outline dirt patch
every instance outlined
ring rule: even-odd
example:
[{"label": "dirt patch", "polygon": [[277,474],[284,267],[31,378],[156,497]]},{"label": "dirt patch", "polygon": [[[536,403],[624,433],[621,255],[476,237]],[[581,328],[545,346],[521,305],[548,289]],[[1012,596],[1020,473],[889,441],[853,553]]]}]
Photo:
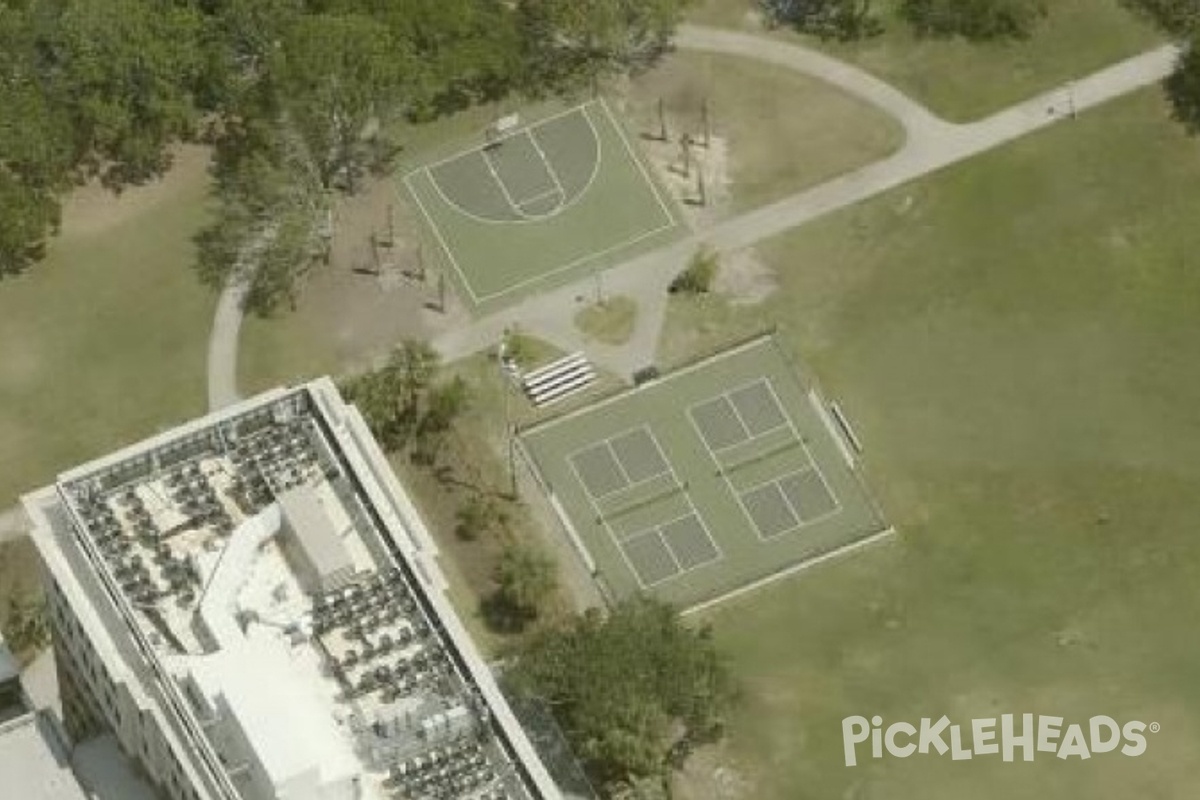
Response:
[{"label": "dirt patch", "polygon": [[126,188],[118,194],[100,184],[99,180],[93,180],[73,190],[63,202],[62,217],[62,235],[66,237],[95,235],[132,221],[153,207],[173,197],[198,181],[207,180],[207,169],[211,159],[211,148],[197,145],[179,145],[170,149],[171,166],[163,176],[146,184]]},{"label": "dirt patch", "polygon": [[444,278],[423,263],[428,260],[419,243],[417,224],[405,206],[397,201],[390,177],[369,182],[355,195],[341,199],[334,210],[334,230],[329,267],[315,271],[304,291],[300,311],[332,348],[342,372],[363,368],[381,357],[403,338],[427,338],[466,321],[469,316]]},{"label": "dirt patch", "polygon": [[675,773],[672,778],[672,793],[677,800],[741,800],[755,796],[752,783],[736,768],[722,744],[699,748],[687,759],[682,770]]},{"label": "dirt patch", "polygon": [[774,271],[758,257],[754,250],[748,249],[724,255],[721,260],[714,283],[714,289],[719,293],[724,294],[732,305],[760,305],[778,289],[778,282]]}]

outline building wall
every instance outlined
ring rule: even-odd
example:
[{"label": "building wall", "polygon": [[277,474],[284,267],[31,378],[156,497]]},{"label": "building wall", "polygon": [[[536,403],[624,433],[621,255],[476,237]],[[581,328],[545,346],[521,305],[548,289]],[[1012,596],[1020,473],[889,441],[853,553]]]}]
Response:
[{"label": "building wall", "polygon": [[106,731],[113,733],[122,751],[136,767],[136,771],[166,800],[201,800],[201,796],[188,779],[179,760],[169,746],[156,714],[138,702],[130,684],[118,676],[128,673],[123,665],[106,662],[92,638],[98,634],[87,629],[56,578],[43,560],[42,575],[55,651],[65,728],[73,741],[83,741]]}]

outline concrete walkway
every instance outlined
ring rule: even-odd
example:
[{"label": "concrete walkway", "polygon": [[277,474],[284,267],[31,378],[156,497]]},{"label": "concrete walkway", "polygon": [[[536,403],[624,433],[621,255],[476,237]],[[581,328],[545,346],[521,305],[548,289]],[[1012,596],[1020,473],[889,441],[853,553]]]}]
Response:
[{"label": "concrete walkway", "polygon": [[625,376],[654,359],[669,283],[702,244],[724,253],[746,248],[798,226],[1048,126],[1069,119],[1090,108],[1162,80],[1171,71],[1179,50],[1169,45],[1132,58],[973,123],[953,124],[940,119],[916,102],[863,71],[800,46],[741,33],[683,25],[677,39],[677,46],[768,61],[827,81],[895,116],[906,127],[907,143],[894,155],[783,199],[692,233],[681,241],[616,266],[602,277],[608,294],[624,294],[639,300],[640,313],[631,340],[619,349],[585,343],[572,322],[582,299],[591,296],[593,278],[531,297],[513,307],[476,320],[471,326],[447,333],[433,343],[447,360],[453,360],[494,345],[505,328],[513,325],[569,349],[585,349],[595,362]]},{"label": "concrete walkway", "polygon": [[[653,359],[665,311],[666,287],[701,244],[726,252],[749,247],[790,229],[1061,121],[1112,99],[1162,80],[1171,70],[1179,51],[1175,46],[1163,46],[1057,88],[977,122],[960,125],[946,122],[912,99],[867,72],[800,45],[732,31],[687,25],[680,27],[675,43],[681,48],[735,55],[764,61],[824,80],[894,116],[908,134],[905,145],[894,155],[768,205],[692,233],[680,241],[633,259],[603,273],[606,295],[627,295],[641,300],[635,330],[626,345],[614,347],[587,342],[572,322],[576,313],[594,292],[593,277],[527,298],[520,303],[443,334],[432,342],[448,361],[495,346],[504,330],[514,325],[568,349],[584,349],[596,363],[625,377]],[[241,320],[241,294],[235,286],[223,292],[211,334],[208,366],[210,407],[219,407],[236,400],[237,341]]]},{"label": "concrete walkway", "polygon": [[239,399],[237,391],[237,360],[240,328],[244,316],[243,303],[246,292],[244,280],[230,280],[220,295],[210,336],[207,363],[208,404],[210,412],[232,404]]}]

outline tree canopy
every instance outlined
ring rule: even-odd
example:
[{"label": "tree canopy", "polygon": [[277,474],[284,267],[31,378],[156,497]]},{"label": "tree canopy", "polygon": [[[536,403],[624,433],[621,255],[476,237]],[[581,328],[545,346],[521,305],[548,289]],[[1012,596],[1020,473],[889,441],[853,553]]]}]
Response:
[{"label": "tree canopy", "polygon": [[114,189],[150,179],[168,167],[171,143],[201,137],[216,144],[217,206],[211,226],[200,235],[199,275],[218,286],[242,269],[262,266],[268,273],[255,277],[246,298],[250,309],[267,313],[293,298],[295,282],[323,252],[319,231],[327,223],[328,192],[355,190],[360,175],[397,150],[386,138],[389,121],[402,117],[418,122],[517,92],[532,96],[572,90],[607,74],[640,66],[664,50],[685,0],[155,0],[0,0],[0,180],[0,273],[21,270],[38,257],[57,224],[59,195],[79,180],[98,175]]},{"label": "tree canopy", "polygon": [[1180,58],[1175,70],[1165,83],[1168,96],[1172,103],[1175,117],[1186,126],[1191,134],[1200,134],[1200,27],[1191,35],[1189,45]]},{"label": "tree canopy", "polygon": [[1166,31],[1176,35],[1186,34],[1200,28],[1200,0],[1124,0],[1126,5],[1146,15]]},{"label": "tree canopy", "polygon": [[512,677],[515,687],[545,699],[592,776],[609,787],[665,773],[671,754],[718,735],[733,694],[731,680],[707,628],[693,629],[684,624],[675,609],[650,598],[634,598],[621,603],[606,616],[593,610],[562,629],[551,629],[538,634],[522,652]]}]

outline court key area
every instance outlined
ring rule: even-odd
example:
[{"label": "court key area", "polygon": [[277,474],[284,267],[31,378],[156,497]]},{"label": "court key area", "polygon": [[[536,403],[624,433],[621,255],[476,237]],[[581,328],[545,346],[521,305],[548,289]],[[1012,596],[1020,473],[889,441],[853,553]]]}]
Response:
[{"label": "court key area", "polygon": [[668,242],[684,229],[677,208],[658,184],[624,128],[603,100],[595,100],[486,136],[482,134],[451,155],[416,167],[402,181],[429,231],[432,247],[472,306],[491,308],[517,300],[530,291],[548,288],[612,265],[644,249]]},{"label": "court key area", "polygon": [[887,529],[856,470],[819,407],[819,397],[787,363],[771,338],[764,337],[606,400],[523,431],[521,441],[570,534],[587,553],[606,586],[618,597],[645,590],[690,608]]}]

